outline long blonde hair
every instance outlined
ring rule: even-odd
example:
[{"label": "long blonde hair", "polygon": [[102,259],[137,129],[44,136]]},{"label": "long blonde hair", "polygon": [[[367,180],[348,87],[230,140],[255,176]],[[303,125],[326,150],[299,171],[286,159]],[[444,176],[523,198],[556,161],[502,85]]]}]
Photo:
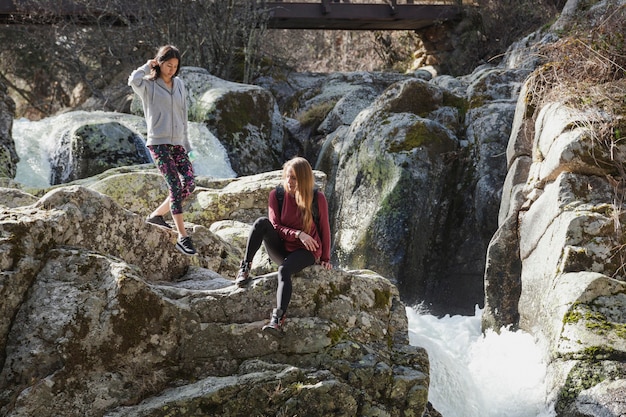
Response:
[{"label": "long blonde hair", "polygon": [[303,222],[303,230],[309,234],[312,232],[313,226],[312,205],[314,189],[314,178],[311,166],[305,158],[299,157],[295,157],[287,161],[283,166],[283,176],[284,188],[287,189],[287,178],[290,169],[293,169],[296,179],[297,186],[295,196],[296,202],[299,208]]}]

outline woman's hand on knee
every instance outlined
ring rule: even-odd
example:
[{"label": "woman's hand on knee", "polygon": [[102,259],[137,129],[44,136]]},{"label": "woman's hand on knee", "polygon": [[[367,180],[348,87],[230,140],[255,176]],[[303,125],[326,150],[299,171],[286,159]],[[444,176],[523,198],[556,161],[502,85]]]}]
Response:
[{"label": "woman's hand on knee", "polygon": [[305,232],[301,231],[299,234],[298,239],[302,242],[306,249],[312,252],[316,252],[314,251],[317,250],[318,246],[318,242]]}]

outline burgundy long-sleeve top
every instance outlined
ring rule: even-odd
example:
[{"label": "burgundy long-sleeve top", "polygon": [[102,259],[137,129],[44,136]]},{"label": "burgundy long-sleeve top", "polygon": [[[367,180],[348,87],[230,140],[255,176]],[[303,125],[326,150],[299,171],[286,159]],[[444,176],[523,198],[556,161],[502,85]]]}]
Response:
[{"label": "burgundy long-sleeve top", "polygon": [[[298,249],[307,249],[297,236],[298,231],[303,230],[303,222],[294,196],[286,192],[283,201],[283,206],[280,212],[280,219],[278,216],[278,200],[276,196],[276,190],[274,189],[269,193],[268,212],[268,218],[283,240],[287,251],[292,252]],[[309,235],[318,242],[318,247],[314,254],[316,262],[322,261],[325,262],[330,262],[330,242],[331,242],[327,200],[324,194],[318,190],[317,193],[317,200],[319,216],[319,225],[321,230],[317,230],[317,226],[313,221],[313,231]]]}]

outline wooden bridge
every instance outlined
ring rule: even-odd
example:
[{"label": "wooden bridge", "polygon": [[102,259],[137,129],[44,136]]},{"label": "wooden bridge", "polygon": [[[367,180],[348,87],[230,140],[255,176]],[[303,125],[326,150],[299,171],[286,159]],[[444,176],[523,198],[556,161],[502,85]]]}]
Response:
[{"label": "wooden bridge", "polygon": [[[473,2],[469,0],[384,0],[365,2],[360,2],[345,0],[309,0],[308,2],[300,1],[264,1],[263,6],[269,15],[268,28],[277,29],[332,29],[355,30],[417,30],[440,22],[460,19],[462,11],[462,5]],[[29,0],[0,0],[0,23],[36,23],[30,19],[30,13],[36,11],[28,9]],[[94,12],[67,0],[55,3],[56,7],[54,11],[47,11],[48,22],[69,17],[83,19],[88,23],[89,19],[94,17]],[[129,6],[128,16],[132,16],[132,2]]]},{"label": "wooden bridge", "polygon": [[404,2],[393,0],[366,3],[332,0],[321,1],[304,3],[304,2],[277,1],[266,3],[271,16],[267,27],[281,29],[333,29],[356,30],[413,30],[423,28],[439,22],[459,19],[461,15],[463,2],[459,0],[443,1],[422,1],[408,0]]}]

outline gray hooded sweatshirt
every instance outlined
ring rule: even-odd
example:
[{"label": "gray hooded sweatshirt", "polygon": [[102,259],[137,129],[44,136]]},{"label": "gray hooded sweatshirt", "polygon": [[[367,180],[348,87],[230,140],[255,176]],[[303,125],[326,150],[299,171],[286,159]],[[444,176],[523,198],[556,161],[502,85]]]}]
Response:
[{"label": "gray hooded sweatshirt", "polygon": [[150,72],[150,68],[147,63],[132,72],[128,80],[128,84],[141,99],[148,132],[146,146],[167,144],[182,145],[187,152],[192,151],[188,138],[187,101],[184,82],[178,77],[172,77],[173,85],[171,90],[167,87],[161,78],[150,80],[145,78]]}]

